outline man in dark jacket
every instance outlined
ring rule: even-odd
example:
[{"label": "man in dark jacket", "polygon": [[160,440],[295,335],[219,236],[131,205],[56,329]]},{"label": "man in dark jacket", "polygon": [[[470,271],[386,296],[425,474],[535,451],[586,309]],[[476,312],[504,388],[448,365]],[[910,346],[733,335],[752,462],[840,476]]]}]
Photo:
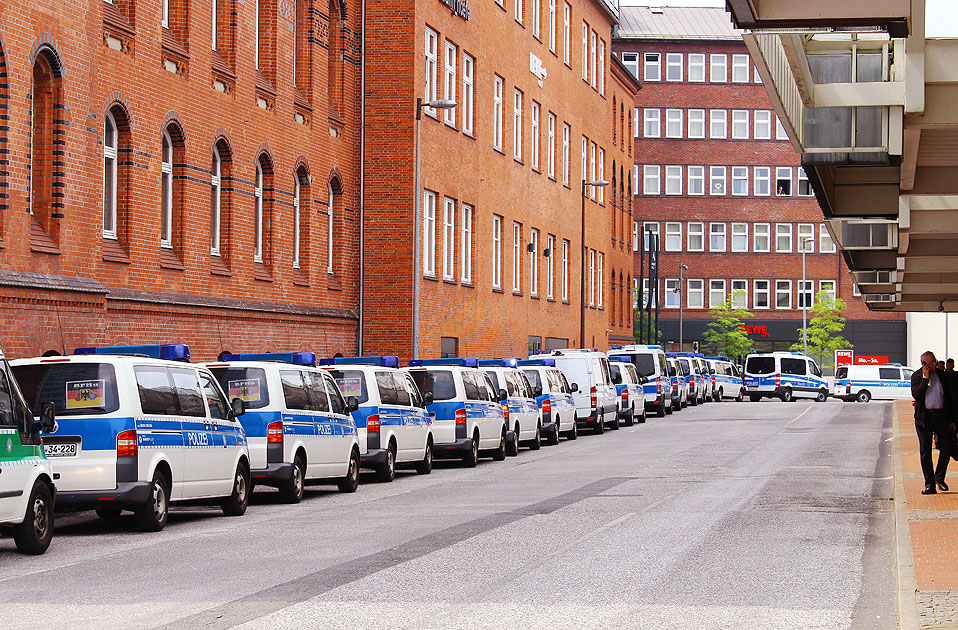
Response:
[{"label": "man in dark jacket", "polygon": [[[919,440],[920,460],[925,483],[925,487],[921,494],[936,494],[938,490],[949,491],[945,479],[948,464],[951,454],[951,432],[954,428],[954,403],[950,383],[943,370],[937,369],[937,362],[934,355],[930,350],[921,355],[921,368],[913,373],[911,380],[911,389],[915,404],[915,423]],[[933,467],[932,450],[934,437],[937,437],[940,449],[937,467]]]}]

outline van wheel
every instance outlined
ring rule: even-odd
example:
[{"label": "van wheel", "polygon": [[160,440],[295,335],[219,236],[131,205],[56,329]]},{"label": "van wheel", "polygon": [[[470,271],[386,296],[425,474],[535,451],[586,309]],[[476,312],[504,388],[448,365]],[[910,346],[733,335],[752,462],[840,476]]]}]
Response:
[{"label": "van wheel", "polygon": [[148,503],[138,506],[133,510],[137,529],[144,532],[157,532],[163,529],[168,520],[169,498],[169,482],[158,469],[154,474],[151,487],[151,497]]},{"label": "van wheel", "polygon": [[641,416],[640,415],[636,421],[635,416],[635,410],[633,407],[632,411],[632,415],[635,422],[640,423],[645,423],[647,419],[647,414],[643,407],[643,412]]},{"label": "van wheel", "polygon": [[751,402],[758,402],[761,400],[761,396],[757,395],[751,395],[750,393],[749,398]]},{"label": "van wheel", "polygon": [[357,490],[359,483],[359,478],[360,458],[358,450],[354,448],[351,453],[346,476],[340,479],[337,485],[340,492],[345,493],[352,493]]},{"label": "van wheel", "polygon": [[507,442],[506,447],[506,451],[507,455],[512,456],[517,456],[519,453],[519,440],[520,428],[518,423],[517,423],[514,430],[514,438],[512,442]]},{"label": "van wheel", "polygon": [[237,466],[232,493],[221,505],[221,509],[226,516],[240,516],[244,514],[248,506],[249,500],[250,474],[249,468],[242,460]]},{"label": "van wheel", "polygon": [[576,440],[578,435],[577,428],[577,421],[575,417],[573,417],[572,424],[572,429],[566,433],[566,437],[568,441]]},{"label": "van wheel", "polygon": [[431,438],[426,444],[424,456],[422,460],[418,462],[415,469],[417,473],[423,475],[431,473],[433,466],[433,448]]},{"label": "van wheel", "polygon": [[659,417],[664,417],[664,415],[672,415],[675,410],[675,402],[670,399],[668,406],[664,406],[664,409],[661,409],[659,413]]},{"label": "van wheel", "polygon": [[793,399],[792,392],[790,388],[786,387],[781,394],[780,398],[782,402],[791,402]]},{"label": "van wheel", "polygon": [[856,400],[859,402],[866,403],[871,400],[871,393],[867,390],[861,390],[856,396]]},{"label": "van wheel", "polygon": [[[494,461],[503,461],[506,457],[506,433],[505,428],[503,428],[500,439],[499,447],[493,451],[491,456]],[[517,432],[515,443],[517,451],[518,449],[518,434]]]},{"label": "van wheel", "polygon": [[633,426],[635,422],[634,417],[634,410],[630,408],[627,413],[622,423],[626,426]]},{"label": "van wheel", "polygon": [[541,447],[541,424],[537,424],[536,432],[534,437],[529,446],[530,450],[539,450]]},{"label": "van wheel", "polygon": [[478,462],[478,447],[479,439],[478,430],[474,432],[470,451],[465,454],[462,459],[462,462],[465,467],[470,468],[475,467]]},{"label": "van wheel", "polygon": [[657,411],[657,417],[662,418],[667,414],[672,412],[672,407],[671,400],[669,401],[669,405],[666,405],[664,399]]},{"label": "van wheel", "polygon": [[724,388],[719,388],[717,395],[713,399],[717,402],[721,401],[724,397]]},{"label": "van wheel", "polygon": [[593,429],[593,434],[600,434],[604,433],[605,429],[605,424],[604,415],[600,418],[597,413],[597,417]]},{"label": "van wheel", "polygon": [[31,555],[39,555],[44,553],[51,543],[54,526],[53,499],[49,487],[42,481],[38,479],[35,482],[29,498],[25,515],[23,521],[13,530],[13,534],[16,546],[20,553]]},{"label": "van wheel", "polygon": [[376,481],[386,483],[391,482],[395,479],[396,467],[396,463],[395,444],[391,441],[386,451],[386,462],[376,470]]},{"label": "van wheel", "polygon": [[560,433],[560,428],[559,419],[560,418],[556,417],[554,425],[553,430],[549,435],[547,439],[547,445],[556,445],[559,443]]},{"label": "van wheel", "polygon": [[826,390],[824,389],[820,389],[816,398],[816,402],[825,402],[827,399],[828,395]]},{"label": "van wheel", "polygon": [[618,410],[613,413],[613,419],[609,427],[612,431],[619,430],[620,426],[618,415]]},{"label": "van wheel", "polygon": [[305,474],[305,466],[301,458],[298,454],[294,459],[291,479],[285,482],[278,487],[281,500],[286,503],[294,504],[298,503],[302,500],[304,492]]}]

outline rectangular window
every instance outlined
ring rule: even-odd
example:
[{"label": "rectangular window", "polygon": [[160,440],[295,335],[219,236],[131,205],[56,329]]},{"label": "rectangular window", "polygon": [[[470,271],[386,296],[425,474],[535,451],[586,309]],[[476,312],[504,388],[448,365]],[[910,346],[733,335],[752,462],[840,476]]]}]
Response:
[{"label": "rectangular window", "polygon": [[683,110],[679,109],[666,109],[666,138],[682,138],[683,124]]},{"label": "rectangular window", "polygon": [[462,129],[465,134],[473,135],[474,113],[474,60],[472,56],[464,54],[463,59]]},{"label": "rectangular window", "polygon": [[534,37],[541,40],[541,0],[532,0],[532,33]]},{"label": "rectangular window", "polygon": [[688,80],[691,82],[705,82],[705,54],[690,53],[688,56]]},{"label": "rectangular window", "polygon": [[588,303],[590,307],[594,307],[595,305],[595,251],[590,249],[589,254],[589,301]]},{"label": "rectangular window", "polygon": [[713,109],[710,112],[710,138],[715,139],[725,139],[727,136],[727,110]]},{"label": "rectangular window", "polygon": [[791,291],[791,280],[776,280],[775,285],[775,309],[790,309],[792,296]]},{"label": "rectangular window", "polygon": [[535,170],[539,171],[540,139],[540,104],[533,100],[531,115],[531,131],[532,135],[531,140],[531,167]]},{"label": "rectangular window", "polygon": [[[643,278],[642,303],[644,305],[648,305],[654,308],[657,306],[655,297],[650,295],[649,289],[650,285],[649,278]],[[637,292],[633,296],[634,307],[637,305]],[[633,283],[637,290],[637,279],[633,281]]]},{"label": "rectangular window", "polygon": [[665,225],[665,251],[674,252],[678,252],[682,251],[682,224],[679,222],[667,222]]},{"label": "rectangular window", "polygon": [[747,280],[731,280],[731,299],[733,308],[748,309],[748,284]]},{"label": "rectangular window", "polygon": [[643,169],[643,194],[648,195],[656,195],[660,194],[660,166],[656,165],[645,165]]},{"label": "rectangular window", "polygon": [[692,252],[700,252],[704,251],[705,245],[705,224],[700,222],[688,222],[687,251]]},{"label": "rectangular window", "polygon": [[588,179],[588,139],[584,136],[582,136],[581,143],[581,162],[580,179],[584,181]]},{"label": "rectangular window", "polygon": [[443,231],[443,278],[447,280],[454,280],[454,257],[455,251],[454,232],[455,200],[447,197],[444,200]]},{"label": "rectangular window", "polygon": [[803,308],[812,308],[814,304],[814,281],[797,281],[797,302],[796,307],[800,309]]},{"label": "rectangular window", "polygon": [[732,139],[749,139],[749,114],[748,110],[732,110]]},{"label": "rectangular window", "polygon": [[813,196],[814,192],[811,187],[807,174],[804,168],[798,166],[798,173],[797,178],[798,182],[797,189],[797,194],[800,196]]},{"label": "rectangular window", "polygon": [[758,69],[758,65],[754,65],[753,76],[754,82],[760,84],[762,83],[762,79]]},{"label": "rectangular window", "polygon": [[[598,181],[605,181],[604,168],[605,154],[603,148],[599,148],[597,161],[598,167],[597,175]],[[593,187],[597,189],[597,198],[599,203],[604,203],[604,196],[605,186]]]},{"label": "rectangular window", "polygon": [[530,245],[532,246],[530,254],[530,271],[529,275],[530,285],[530,295],[534,296],[538,296],[539,290],[539,229],[532,228],[530,232]]},{"label": "rectangular window", "polygon": [[495,289],[501,289],[502,252],[502,217],[494,214],[493,219],[493,273],[492,284]]},{"label": "rectangular window", "polygon": [[710,82],[715,83],[725,83],[728,81],[727,72],[727,56],[724,54],[710,54]]},{"label": "rectangular window", "polygon": [[771,181],[770,183],[770,167],[761,167],[757,166],[753,168],[754,178],[754,187],[753,194],[756,196],[770,196]]},{"label": "rectangular window", "polygon": [[777,196],[791,196],[792,192],[792,169],[789,167],[776,167],[776,181],[775,183]]},{"label": "rectangular window", "polygon": [[598,49],[598,90],[601,95],[605,95],[605,80],[606,46],[605,41],[599,38]]},{"label": "rectangular window", "polygon": [[769,140],[771,132],[771,111],[767,110],[756,110],[754,113],[754,139],[759,140]]},{"label": "rectangular window", "polygon": [[748,240],[748,223],[732,223],[731,230],[731,251],[739,253],[749,251]]},{"label": "rectangular window", "polygon": [[727,298],[726,293],[726,283],[724,279],[713,279],[709,281],[709,307],[714,308],[726,302]]},{"label": "rectangular window", "polygon": [[[426,102],[437,100],[438,88],[438,80],[437,76],[438,70],[437,56],[438,36],[436,32],[427,27],[425,30],[425,85],[423,101]],[[435,109],[428,107],[423,107],[423,112],[431,116],[436,117]]]},{"label": "rectangular window", "polygon": [[639,249],[639,225],[638,221],[632,221],[632,251],[635,252],[641,251]]},{"label": "rectangular window", "polygon": [[788,136],[784,126],[781,121],[776,115],[776,140],[789,140]]},{"label": "rectangular window", "polygon": [[513,293],[521,293],[521,231],[522,227],[520,223],[514,221],[513,226],[513,262],[512,285]]},{"label": "rectangular window", "polygon": [[757,253],[765,253],[770,252],[770,224],[764,223],[756,223],[754,226],[754,242],[753,251]]},{"label": "rectangular window", "polygon": [[[161,25],[165,28],[169,28],[169,0],[161,0]],[[113,4],[112,0],[106,0]]]},{"label": "rectangular window", "polygon": [[[447,100],[456,101],[457,71],[456,67],[458,55],[457,47],[452,43],[446,40],[445,49],[444,78],[444,94],[443,98]],[[456,124],[456,112],[457,108],[444,109],[444,122],[454,128]]]},{"label": "rectangular window", "polygon": [[[655,222],[645,222],[643,225],[643,240],[646,252],[651,250],[650,238],[650,234],[659,235],[659,223]],[[638,225],[636,221],[636,227]]]},{"label": "rectangular window", "polygon": [[688,166],[688,186],[687,195],[704,195],[705,179],[705,166]]},{"label": "rectangular window", "polygon": [[837,299],[837,284],[835,280],[821,280],[819,283],[819,293],[825,293],[829,299],[833,300]]},{"label": "rectangular window", "polygon": [[590,83],[591,87],[596,88],[597,84],[597,33],[593,30],[590,37]]},{"label": "rectangular window", "polygon": [[861,297],[861,292],[859,286],[853,282],[852,284],[853,292],[853,296],[856,297]]},{"label": "rectangular window", "polygon": [[797,232],[798,239],[797,244],[797,249],[799,252],[814,253],[815,249],[815,225],[811,224],[799,224]]},{"label": "rectangular window", "polygon": [[727,248],[727,228],[725,223],[710,223],[709,228],[710,235],[709,240],[709,250],[712,252],[725,252]]},{"label": "rectangular window", "polygon": [[557,38],[557,13],[556,0],[549,0],[549,50],[554,53],[556,52]]},{"label": "rectangular window", "polygon": [[836,253],[836,247],[824,223],[819,226],[820,240],[819,249],[820,253]]},{"label": "rectangular window", "polygon": [[564,48],[563,53],[565,65],[571,65],[571,7],[568,3],[564,3],[564,10],[563,33]]},{"label": "rectangular window", "polygon": [[709,166],[710,176],[710,195],[726,195],[726,167],[722,166]]},{"label": "rectangular window", "polygon": [[556,138],[556,115],[550,112],[548,118],[548,135],[547,158],[547,173],[550,178],[555,179]]},{"label": "rectangular window", "polygon": [[681,82],[683,79],[683,53],[668,53],[666,56],[666,81],[673,82]]},{"label": "rectangular window", "polygon": [[647,109],[649,108],[643,110],[643,122],[644,138],[659,138],[661,133],[660,128],[660,109]]},{"label": "rectangular window", "polygon": [[665,195],[682,195],[682,166],[678,165],[670,165],[665,167]]},{"label": "rectangular window", "polygon": [[643,70],[644,81],[649,82],[657,82],[661,80],[661,61],[659,53],[644,53]]},{"label": "rectangular window", "polygon": [[749,83],[749,54],[732,54],[732,83]]},{"label": "rectangular window", "polygon": [[562,300],[568,303],[569,295],[569,246],[570,244],[568,240],[563,239],[562,248],[561,291]]},{"label": "rectangular window", "polygon": [[567,123],[563,123],[563,138],[562,169],[563,175],[562,179],[565,186],[570,186],[570,138],[571,128]]},{"label": "rectangular window", "polygon": [[770,306],[770,284],[768,280],[755,280],[753,283],[753,308],[758,309],[768,309]]},{"label": "rectangular window", "polygon": [[733,166],[731,168],[732,190],[732,195],[741,196],[746,196],[748,193],[748,167],[743,166],[739,167]]},{"label": "rectangular window", "polygon": [[514,93],[514,123],[513,127],[514,135],[514,160],[522,162],[522,147],[523,125],[522,117],[523,97],[522,92],[516,89]]},{"label": "rectangular window", "polygon": [[680,303],[681,296],[679,279],[675,278],[666,278],[664,284],[664,308],[678,308]]},{"label": "rectangular window", "polygon": [[705,110],[701,109],[690,109],[688,112],[688,137],[691,139],[701,139],[705,138],[705,131],[706,127],[705,122]]},{"label": "rectangular window", "polygon": [[587,23],[583,22],[582,27],[582,38],[581,71],[582,79],[588,82],[589,78],[589,35],[590,29]]},{"label": "rectangular window", "polygon": [[472,268],[472,231],[473,209],[471,205],[462,204],[461,209],[461,256],[462,282],[468,284],[472,282],[471,274]]},{"label": "rectangular window", "polygon": [[792,224],[777,223],[776,226],[776,252],[783,253],[790,253],[792,250]]},{"label": "rectangular window", "polygon": [[422,262],[424,275],[431,276],[435,276],[435,261],[436,213],[436,193],[426,190],[423,194],[423,258]]},{"label": "rectangular window", "polygon": [[689,279],[687,282],[687,308],[704,308],[704,281],[700,279]]},{"label": "rectangular window", "polygon": [[518,23],[523,24],[523,0],[514,0],[515,14],[515,19]]},{"label": "rectangular window", "polygon": [[639,170],[640,168],[638,164],[633,164],[633,175],[632,179],[633,183],[632,195],[638,195],[640,191],[639,188],[640,188],[639,184],[640,180],[640,174]]},{"label": "rectangular window", "polygon": [[554,261],[556,256],[555,245],[555,236],[550,234],[547,238],[548,259],[547,260],[547,300],[554,300]]},{"label": "rectangular window", "polygon": [[604,278],[603,263],[604,257],[604,253],[600,252],[597,255],[597,304],[598,308],[603,308]]},{"label": "rectangular window", "polygon": [[623,63],[626,67],[633,75],[638,80],[640,76],[639,71],[639,54],[635,53],[623,52],[621,58]]},{"label": "rectangular window", "polygon": [[495,150],[502,151],[503,127],[503,79],[497,75],[494,78],[494,100],[493,123],[493,143]]}]

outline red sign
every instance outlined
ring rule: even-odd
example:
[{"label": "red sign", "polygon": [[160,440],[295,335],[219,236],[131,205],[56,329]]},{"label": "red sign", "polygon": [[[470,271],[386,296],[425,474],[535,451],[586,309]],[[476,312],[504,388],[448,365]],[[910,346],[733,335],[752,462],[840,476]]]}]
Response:
[{"label": "red sign", "polygon": [[740,326],[740,331],[748,335],[756,335],[762,337],[770,337],[767,325],[762,326]]},{"label": "red sign", "polygon": [[883,365],[887,364],[889,360],[888,356],[855,356],[855,365]]},{"label": "red sign", "polygon": [[835,350],[835,362],[836,366],[851,365],[854,359],[854,355],[853,350]]}]

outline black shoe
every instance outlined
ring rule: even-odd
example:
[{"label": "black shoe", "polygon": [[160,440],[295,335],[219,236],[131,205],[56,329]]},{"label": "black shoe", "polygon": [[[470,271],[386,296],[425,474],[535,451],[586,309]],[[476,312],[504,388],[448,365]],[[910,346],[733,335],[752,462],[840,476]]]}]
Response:
[{"label": "black shoe", "polygon": [[949,491],[949,487],[948,486],[944,481],[939,481],[941,482],[937,482],[937,487],[940,491],[944,492],[948,492]]},{"label": "black shoe", "polygon": [[921,493],[922,495],[926,495],[937,494],[937,490],[934,485],[928,485],[923,489]]}]

